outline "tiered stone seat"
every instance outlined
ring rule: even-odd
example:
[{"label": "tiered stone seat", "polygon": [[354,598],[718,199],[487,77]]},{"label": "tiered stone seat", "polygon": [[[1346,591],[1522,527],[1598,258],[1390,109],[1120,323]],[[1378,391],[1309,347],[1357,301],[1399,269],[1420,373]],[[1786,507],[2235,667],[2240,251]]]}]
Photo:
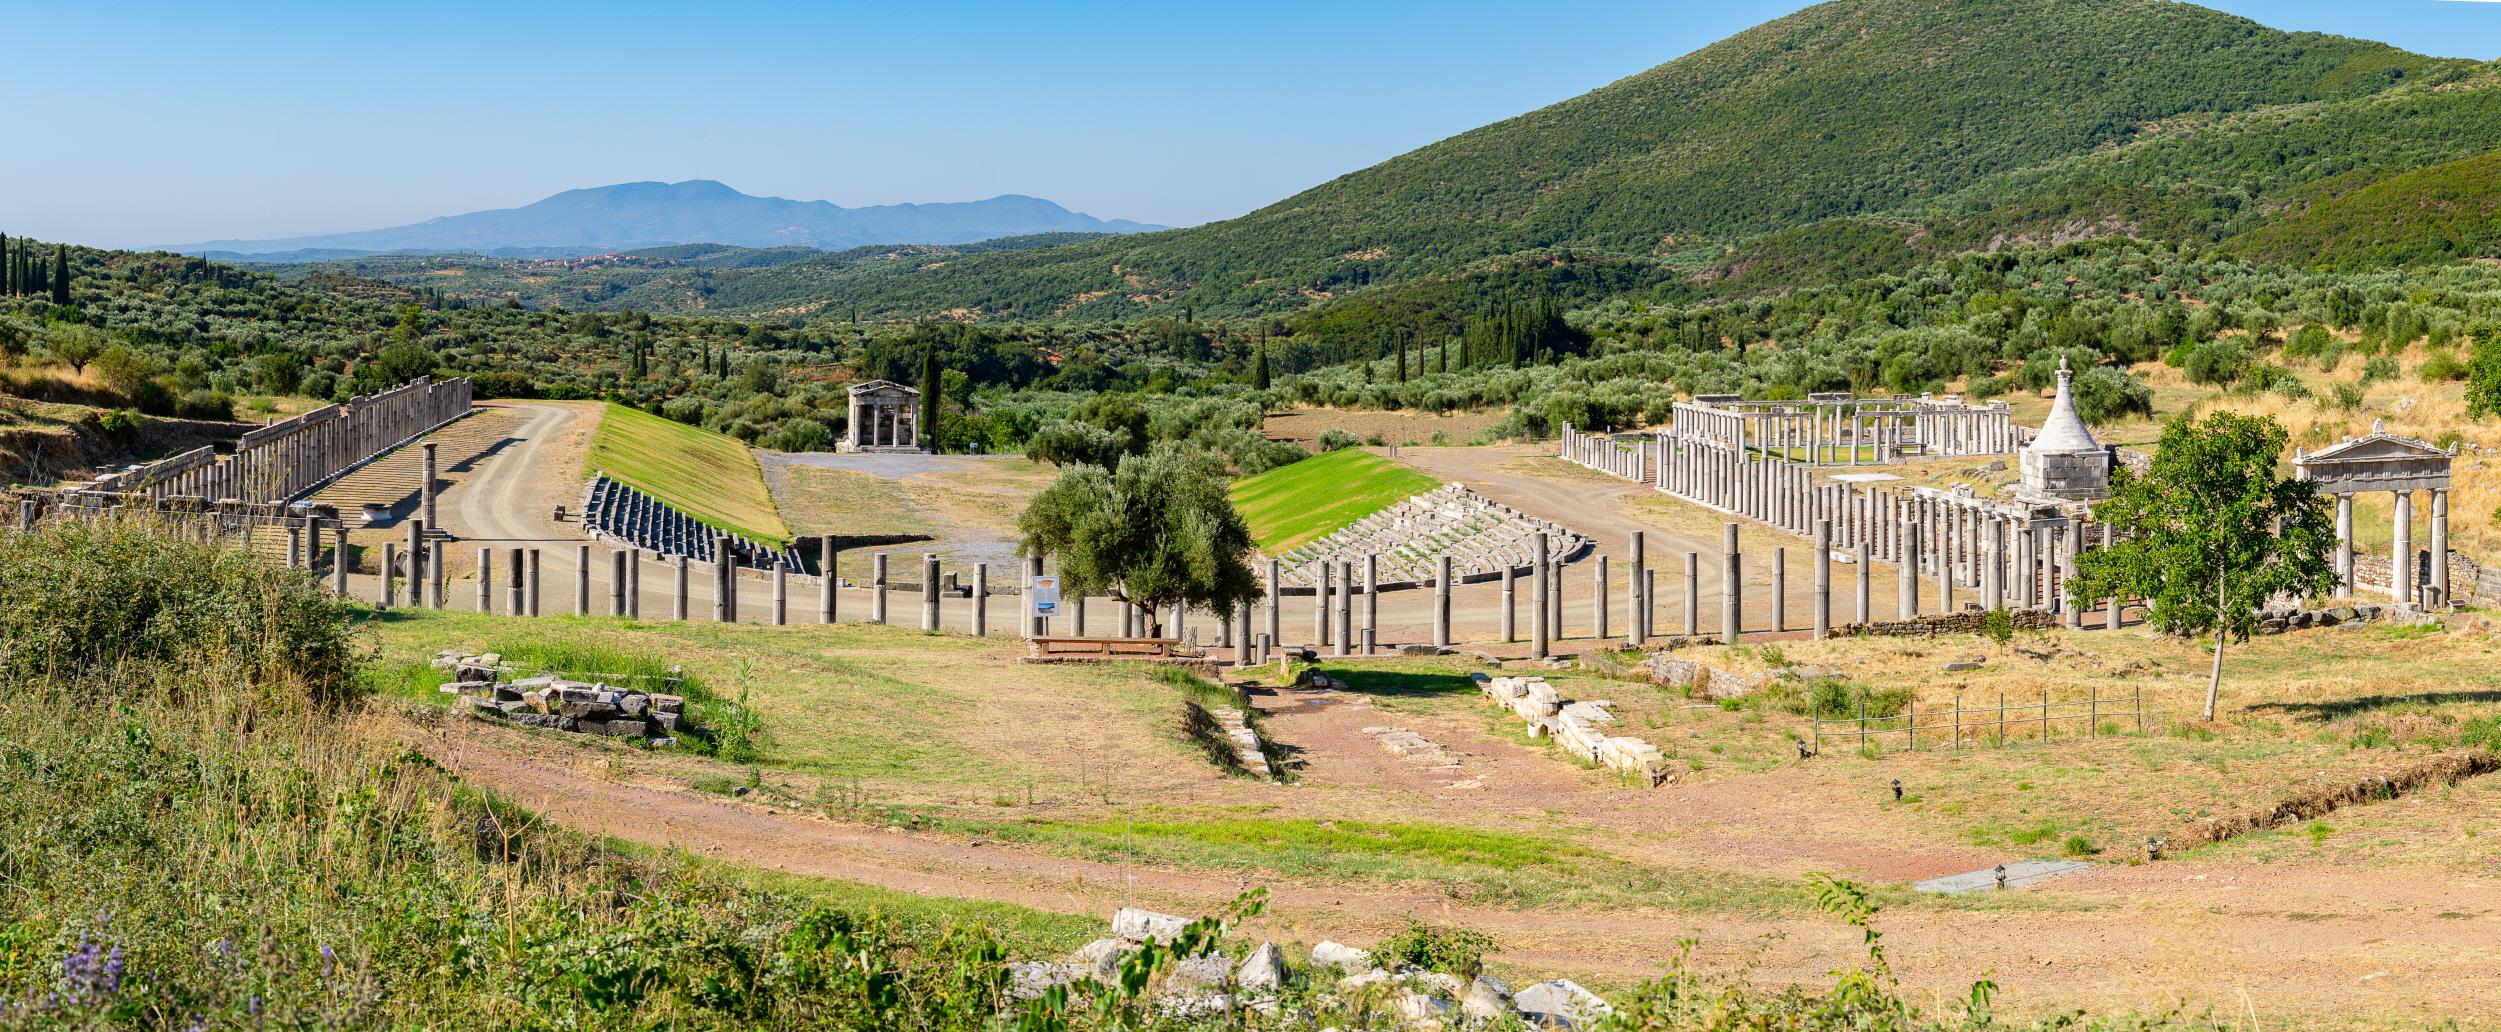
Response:
[{"label": "tiered stone seat", "polygon": [[1319,584],[1323,569],[1335,563],[1352,563],[1360,570],[1367,556],[1380,556],[1380,577],[1384,583],[1423,583],[1435,577],[1440,556],[1451,556],[1455,577],[1497,573],[1504,568],[1521,568],[1534,563],[1534,538],[1541,532],[1549,534],[1550,558],[1559,560],[1583,550],[1588,539],[1554,523],[1525,514],[1451,483],[1400,502],[1280,556],[1282,580],[1288,585],[1309,586]]},{"label": "tiered stone seat", "polygon": [[[715,563],[714,540],[721,532],[631,486],[600,473],[590,484],[583,507],[583,524],[595,535],[617,539],[663,556],[685,555],[694,562]],[[727,535],[731,552],[747,565],[764,569],[778,565],[793,570],[806,569],[796,548],[786,546],[779,549],[735,534]]]}]

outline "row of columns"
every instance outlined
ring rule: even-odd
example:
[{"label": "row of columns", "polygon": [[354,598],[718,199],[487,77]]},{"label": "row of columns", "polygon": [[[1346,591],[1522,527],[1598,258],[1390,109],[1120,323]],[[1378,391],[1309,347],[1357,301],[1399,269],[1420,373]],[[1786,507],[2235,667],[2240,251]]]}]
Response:
[{"label": "row of columns", "polygon": [[[2428,568],[2418,572],[2413,538],[2414,490],[2393,491],[2393,517],[2389,592],[2392,602],[2433,607],[2446,605],[2452,597],[2449,570],[2449,489],[2433,488],[2430,492]],[[2354,493],[2335,494],[2336,507],[2334,568],[2339,595],[2351,598],[2356,592],[2353,504]]]},{"label": "row of columns", "polygon": [[2004,401],[1972,406],[1955,400],[1820,398],[1792,401],[1692,401],[1673,404],[1668,436],[1700,439],[1740,451],[1760,450],[1806,465],[1887,464],[1898,460],[1903,451],[1914,446],[1927,455],[2009,454],[2021,448],[2025,437]]},{"label": "row of columns", "polygon": [[81,490],[127,493],[155,499],[190,496],[272,503],[293,498],[328,478],[470,410],[472,398],[471,382],[465,378],[439,382],[420,378],[398,388],[319,409],[251,430],[236,441],[232,455],[218,456],[213,448],[201,448],[122,474],[106,477]]}]

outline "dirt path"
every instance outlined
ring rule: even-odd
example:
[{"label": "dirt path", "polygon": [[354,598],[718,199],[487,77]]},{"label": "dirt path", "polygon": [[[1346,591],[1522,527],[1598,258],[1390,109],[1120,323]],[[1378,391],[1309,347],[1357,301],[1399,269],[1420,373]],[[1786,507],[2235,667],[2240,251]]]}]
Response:
[{"label": "dirt path", "polygon": [[[1914,991],[1958,995],[1969,979],[1987,974],[2003,985],[2002,1005],[2019,1012],[2075,1007],[2144,1010],[2176,1003],[2233,1015],[2253,1006],[2269,1027],[2343,1024],[2332,1017],[2368,1015],[2416,1022],[2451,1015],[2471,1022],[2501,1019],[2501,882],[2435,875],[2362,884],[2338,871],[2306,868],[2226,870],[2191,863],[2108,870],[2024,896],[2048,908],[1902,909],[1880,919],[1894,964]],[[509,743],[464,731],[429,735],[422,747],[454,772],[572,828],[758,868],[1096,916],[1130,903],[1185,913],[1210,912],[1251,883],[1231,875],[1072,859],[996,844],[880,829],[606,777],[592,754],[555,751],[526,756]],[[1409,914],[1486,930],[1504,945],[1499,960],[1529,971],[1568,973],[1616,986],[1658,973],[1680,938],[1696,937],[1698,962],[1721,971],[1750,965],[1757,981],[1815,983],[1859,954],[1853,936],[1829,920],[1665,911],[1521,911],[1460,905],[1433,891],[1355,888],[1261,878],[1274,903],[1258,931],[1308,941],[1334,936],[1368,940]]]}]

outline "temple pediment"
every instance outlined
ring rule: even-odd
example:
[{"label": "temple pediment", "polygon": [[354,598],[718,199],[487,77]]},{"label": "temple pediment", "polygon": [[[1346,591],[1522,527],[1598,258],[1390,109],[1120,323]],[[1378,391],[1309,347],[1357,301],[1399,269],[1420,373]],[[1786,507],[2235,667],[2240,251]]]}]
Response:
[{"label": "temple pediment", "polygon": [[2317,483],[2322,494],[2344,494],[2371,491],[2441,490],[2448,488],[2452,454],[2427,442],[2386,432],[2384,423],[2375,423],[2371,434],[2343,441],[2319,452],[2298,454],[2294,463],[2299,478]]}]

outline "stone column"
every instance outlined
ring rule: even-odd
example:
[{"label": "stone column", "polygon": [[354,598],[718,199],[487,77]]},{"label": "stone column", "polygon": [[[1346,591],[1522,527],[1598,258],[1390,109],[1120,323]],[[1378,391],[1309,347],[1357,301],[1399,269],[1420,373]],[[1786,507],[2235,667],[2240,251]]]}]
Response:
[{"label": "stone column", "polygon": [[624,618],[628,612],[628,598],[627,581],[629,576],[627,550],[617,549],[610,552],[610,616]]},{"label": "stone column", "polygon": [[1501,591],[1499,625],[1500,637],[1503,643],[1513,643],[1518,640],[1516,624],[1516,577],[1515,570],[1506,558],[1500,577]]},{"label": "stone column", "polygon": [[[2122,608],[2122,600],[2115,594],[2107,602],[2106,629],[2115,630],[2121,626]],[[2110,548],[2114,541],[2114,532],[2110,523],[2101,523],[2101,547],[2106,550]]]},{"label": "stone column", "polygon": [[1331,605],[1331,596],[1335,587],[1335,564],[1325,561],[1319,562],[1320,576],[1315,592],[1313,645],[1315,649],[1330,645],[1329,616]]},{"label": "stone column", "polygon": [[939,584],[940,570],[939,557],[934,553],[924,553],[922,564],[922,576],[921,629],[925,631],[936,631],[941,627]]},{"label": "stone column", "polygon": [[727,622],[735,623],[740,621],[741,583],[740,573],[743,561],[740,555],[724,548],[720,565],[724,583],[722,589],[723,605]]},{"label": "stone column", "polygon": [[771,581],[773,597],[771,615],[773,626],[784,626],[788,624],[789,593],[788,588],[787,565],[777,564],[773,568]]},{"label": "stone column", "polygon": [[2336,497],[2336,548],[2334,562],[2339,597],[2351,598],[2354,591],[2353,495],[2339,493]]},{"label": "stone column", "polygon": [[[1024,580],[1024,607],[1026,615],[1026,637],[1044,636],[1048,634],[1048,618],[1039,613],[1035,585],[1045,574],[1043,557],[1037,554],[1026,558]],[[826,622],[832,623],[830,616]],[[1249,603],[1245,603],[1245,612]]]},{"label": "stone column", "polygon": [[1984,516],[1982,524],[1980,583],[1981,604],[1986,611],[2004,609],[2004,523],[2000,517],[1992,514]]},{"label": "stone column", "polygon": [[1731,522],[1724,525],[1721,571],[1722,592],[1721,609],[1721,632],[1724,644],[1735,645],[1740,642],[1742,630],[1742,601],[1743,591],[1739,545],[1739,524]]},{"label": "stone column", "polygon": [[1435,583],[1434,622],[1434,645],[1438,648],[1448,648],[1451,643],[1451,613],[1453,590],[1453,564],[1450,556],[1445,554],[1438,557],[1436,561],[1437,570]]},{"label": "stone column", "polygon": [[1635,531],[1630,535],[1628,581],[1628,644],[1637,647],[1644,643],[1649,635],[1650,614],[1644,532]]},{"label": "stone column", "polygon": [[1699,553],[1689,551],[1684,554],[1683,581],[1683,607],[1682,634],[1688,638],[1698,637],[1699,567]]},{"label": "stone column", "polygon": [[690,619],[690,557],[682,553],[673,557],[674,594],[673,603],[673,618],[681,623]]},{"label": "stone column", "polygon": [[286,568],[290,570],[304,568],[309,565],[304,558],[304,528],[290,518],[286,525],[287,541]]},{"label": "stone column", "polygon": [[1353,598],[1356,589],[1355,570],[1353,562],[1339,562],[1338,567],[1338,589],[1335,600],[1333,648],[1336,655],[1342,657],[1351,654],[1355,632],[1353,625]]},{"label": "stone column", "polygon": [[1228,636],[1232,638],[1237,668],[1252,665],[1254,656],[1253,603],[1243,602],[1236,608],[1234,619],[1239,624]]},{"label": "stone column", "polygon": [[1281,613],[1282,609],[1281,578],[1281,561],[1272,558],[1268,562],[1266,587],[1267,591],[1266,636],[1271,644],[1281,643]]},{"label": "stone column", "polygon": [[542,616],[542,572],[541,549],[532,548],[527,551],[527,576],[528,586],[526,598],[527,616],[534,617]]},{"label": "stone column", "polygon": [[2082,629],[2082,608],[2066,596],[2077,569],[2077,560],[2082,544],[2082,523],[2072,522],[2060,531],[2060,550],[2058,603],[2064,614],[2064,624],[2070,629]]},{"label": "stone column", "polygon": [[1610,637],[1609,615],[1609,594],[1611,587],[1609,580],[1608,556],[1601,554],[1596,557],[1594,568],[1595,592],[1593,599],[1593,638],[1602,642]]},{"label": "stone column", "polygon": [[508,570],[509,588],[508,611],[512,616],[528,616],[528,579],[526,575],[526,560],[524,548],[514,547],[508,550]]},{"label": "stone column", "polygon": [[640,573],[643,566],[641,550],[637,547],[630,547],[625,550],[626,570],[625,616],[630,620],[640,620],[640,601],[642,593],[640,587]]},{"label": "stone column", "polygon": [[1786,631],[1786,546],[1775,546],[1772,556],[1770,599],[1770,628],[1773,633]]},{"label": "stone column", "polygon": [[1919,526],[1915,517],[1906,519],[1899,525],[1903,544],[1897,591],[1897,618],[1906,620],[1916,617],[1918,610],[1918,586]]},{"label": "stone column", "polygon": [[350,560],[348,530],[344,520],[333,523],[333,549],[332,553],[334,592],[342,598],[348,597],[350,592]]},{"label": "stone column", "polygon": [[1832,596],[1831,559],[1832,537],[1832,522],[1829,518],[1817,521],[1814,539],[1814,603],[1812,615],[1812,634],[1814,641],[1829,638]]},{"label": "stone column", "polygon": [[1534,589],[1535,618],[1532,623],[1533,632],[1531,659],[1546,659],[1550,653],[1550,639],[1553,629],[1550,622],[1549,599],[1550,536],[1542,531],[1535,536],[1533,574],[1536,578]]},{"label": "stone column", "polygon": [[976,563],[973,570],[972,587],[972,634],[977,637],[987,636],[987,601],[989,594],[986,563]]},{"label": "stone column", "polygon": [[2392,600],[2399,604],[2412,604],[2415,600],[2415,567],[2412,541],[2413,491],[2406,490],[2394,492],[2393,542],[2391,550],[2391,568]]},{"label": "stone column", "polygon": [[1377,641],[1379,626],[1379,558],[1377,554],[1367,554],[1364,567],[1364,611],[1362,627],[1371,640]]},{"label": "stone column", "polygon": [[378,599],[378,607],[384,609],[392,608],[396,603],[396,572],[395,568],[397,560],[396,548],[394,544],[386,541],[383,546]]},{"label": "stone column", "polygon": [[[838,617],[838,603],[839,581],[837,570],[837,554],[830,535],[821,540],[820,551],[819,610],[820,623],[824,625],[836,624]],[[1040,560],[1037,556],[1032,562],[1038,568]],[[1040,621],[1037,617],[1035,621],[1037,628]]]},{"label": "stone column", "polygon": [[1870,549],[1866,544],[1859,544],[1854,551],[1855,564],[1854,616],[1856,624],[1863,625],[1870,623],[1872,618],[1872,570]]},{"label": "stone column", "polygon": [[577,545],[577,560],[574,578],[575,586],[575,600],[574,615],[581,618],[590,614],[590,583],[591,547],[586,544]]},{"label": "stone column", "polygon": [[438,479],[437,442],[428,441],[421,444],[421,469],[420,506],[421,518],[427,526],[439,526],[437,510],[437,491]]},{"label": "stone column", "polygon": [[2033,610],[2036,604],[2035,536],[2028,520],[2015,523],[2011,527],[2013,545],[2012,586],[2013,603],[2016,609]]},{"label": "stone column", "polygon": [[886,624],[888,617],[889,553],[877,553],[873,556],[869,623]]},{"label": "stone column", "polygon": [[491,547],[481,547],[478,551],[478,612],[495,612],[495,550]]},{"label": "stone column", "polygon": [[2447,489],[2435,489],[2431,492],[2429,594],[2429,602],[2436,606],[2445,606],[2449,603],[2448,544],[2448,521],[2449,493]]},{"label": "stone column", "polygon": [[436,540],[427,548],[426,557],[431,607],[440,610],[448,607],[445,589],[446,565],[444,561],[444,543]]},{"label": "stone column", "polygon": [[1940,535],[1936,573],[1940,612],[1951,615],[1955,610],[1955,594],[1956,546],[1955,521],[1951,509],[1938,512],[1934,522]]},{"label": "stone column", "polygon": [[409,601],[412,608],[424,608],[426,604],[424,585],[425,551],[426,546],[424,528],[428,525],[423,519],[408,521],[404,550],[407,557],[409,588]]}]

